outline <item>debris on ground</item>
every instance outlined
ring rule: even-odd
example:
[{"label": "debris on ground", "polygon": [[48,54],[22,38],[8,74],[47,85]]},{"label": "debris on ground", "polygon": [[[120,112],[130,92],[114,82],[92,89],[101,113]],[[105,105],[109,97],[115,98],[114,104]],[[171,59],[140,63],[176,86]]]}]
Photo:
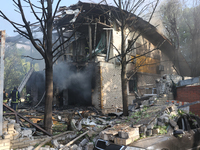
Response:
[{"label": "debris on ground", "polygon": [[[13,118],[5,116],[3,124],[3,134],[1,142],[3,143],[4,149],[29,150],[65,150],[69,149],[78,150],[84,150],[82,149],[92,150],[96,141],[100,139],[120,145],[127,145],[142,138],[166,133],[166,126],[174,116],[178,114],[178,110],[177,106],[180,107],[180,103],[173,101],[168,101],[166,96],[158,98],[154,95],[150,96],[140,97],[133,101],[133,105],[129,105],[129,116],[125,117],[121,111],[108,114],[109,115],[102,115],[99,110],[97,110],[91,107],[77,107],[73,109],[59,110],[53,111],[53,118],[52,116],[53,124],[52,128],[53,130],[53,136],[48,136],[21,118],[17,124],[14,115]],[[42,107],[35,110],[20,109],[18,113],[29,119],[29,120],[42,127],[43,123],[43,109]],[[181,108],[185,110],[185,107]]]}]

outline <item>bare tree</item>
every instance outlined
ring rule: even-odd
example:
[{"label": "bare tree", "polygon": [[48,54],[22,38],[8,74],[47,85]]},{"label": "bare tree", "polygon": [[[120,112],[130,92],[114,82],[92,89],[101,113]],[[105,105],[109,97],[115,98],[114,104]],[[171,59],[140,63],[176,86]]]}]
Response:
[{"label": "bare tree", "polygon": [[[151,20],[156,8],[159,1],[160,0],[156,0],[152,2],[148,2],[144,0],[128,0],[122,1],[124,0],[117,0],[119,1],[114,0],[115,6],[116,4],[117,9],[113,9],[114,15],[112,15],[110,19],[115,21],[116,22],[117,22],[121,32],[121,47],[118,49],[113,43],[113,45],[115,49],[118,53],[119,54],[113,58],[118,58],[121,64],[121,73],[122,93],[123,109],[123,113],[126,117],[128,114],[128,107],[127,86],[127,81],[128,79],[126,73],[127,75],[127,64],[140,57],[152,52],[153,51],[159,49],[159,45],[156,47],[145,52],[139,56],[133,58],[127,57],[127,54],[129,54],[136,49],[137,49],[136,44],[137,39],[140,37],[148,30],[149,26],[148,27],[150,20]],[[147,27],[142,29],[140,28],[141,22],[140,22],[142,19],[138,17],[141,16],[145,14],[147,14],[147,9],[150,8],[151,6],[151,11],[150,16],[148,13],[148,19],[146,22]],[[138,65],[132,73],[132,75],[136,73],[138,69],[137,67],[142,66],[143,65]],[[126,44],[129,39],[129,43],[128,45]],[[147,43],[144,43],[144,44],[140,46],[143,46]],[[135,15],[137,12],[137,16]]]},{"label": "bare tree", "polygon": [[[190,49],[190,54],[189,54],[191,70],[191,75],[195,77],[200,75],[199,67],[200,61],[199,62],[200,54],[199,50],[200,44],[199,40],[200,38],[200,28],[199,30],[200,22],[200,17],[199,19],[200,11],[200,2],[196,0],[193,0],[193,6],[190,10],[191,13],[189,14],[192,16],[184,15],[184,14],[188,12],[184,11],[183,17],[184,21],[186,24],[189,30],[190,40],[188,44]],[[188,8],[185,5],[186,9]]]},{"label": "bare tree", "polygon": [[[43,58],[45,62],[45,85],[46,89],[45,102],[44,125],[44,127],[48,132],[52,133],[52,111],[53,89],[53,63],[57,58],[61,56],[59,52],[57,51],[59,47],[69,40],[70,38],[68,40],[57,46],[53,45],[57,43],[56,42],[52,43],[52,35],[54,19],[60,2],[61,0],[54,1],[50,0],[40,0],[36,2],[34,2],[30,0],[13,0],[13,2],[16,8],[16,12],[20,14],[22,21],[22,23],[11,21],[1,10],[0,12],[0,16],[12,24],[12,25],[16,30],[19,34],[25,37],[32,42],[32,44],[41,55]],[[24,7],[28,7],[26,6],[30,7],[32,13],[36,20],[36,22],[32,23],[29,22],[24,11]],[[42,33],[42,38],[36,38],[33,36],[33,32],[32,27],[37,27],[36,30],[40,30]],[[56,2],[56,6],[55,10],[53,10],[53,2]]]},{"label": "bare tree", "polygon": [[[161,6],[160,12],[161,14],[161,19],[165,28],[166,32],[165,33],[170,40],[174,47],[175,48],[174,61],[179,65],[180,60],[178,60],[178,56],[181,52],[185,55],[185,59],[186,59],[190,66],[191,72],[191,76],[199,76],[200,73],[198,67],[200,62],[199,61],[200,56],[199,49],[200,44],[199,41],[199,29],[200,21],[199,17],[198,17],[200,13],[199,8],[200,4],[199,1],[195,0],[191,1],[183,0],[169,0]],[[181,75],[183,73],[179,72],[177,72]],[[187,6],[190,5],[190,7]]]},{"label": "bare tree", "polygon": [[[161,11],[163,15],[161,15],[163,21],[164,27],[165,25],[166,32],[165,32],[167,36],[173,45],[174,49],[175,49],[174,54],[174,59],[173,57],[174,64],[175,62],[180,69],[178,58],[178,55],[180,47],[180,37],[179,26],[179,22],[181,15],[181,4],[179,0],[169,0],[171,1],[167,1],[167,3],[161,7]],[[180,75],[181,75],[181,72],[176,72]]]}]

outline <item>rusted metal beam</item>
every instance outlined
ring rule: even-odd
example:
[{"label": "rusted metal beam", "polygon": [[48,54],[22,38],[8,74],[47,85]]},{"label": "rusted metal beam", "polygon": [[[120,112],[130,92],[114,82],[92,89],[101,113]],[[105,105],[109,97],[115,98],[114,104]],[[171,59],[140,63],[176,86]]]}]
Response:
[{"label": "rusted metal beam", "polygon": [[35,127],[39,130],[46,134],[50,136],[52,136],[52,134],[51,134],[42,128],[40,127],[36,124],[35,124],[28,119],[24,117],[11,108],[5,104],[2,105],[4,106],[8,109],[13,112],[18,116],[26,121]]},{"label": "rusted metal beam", "polygon": [[3,113],[3,115],[15,115],[15,113]]},{"label": "rusted metal beam", "polygon": [[5,104],[2,105],[4,106],[8,109],[13,112],[13,115],[15,115],[16,121],[16,123],[19,123],[19,118],[18,120],[17,112]]}]

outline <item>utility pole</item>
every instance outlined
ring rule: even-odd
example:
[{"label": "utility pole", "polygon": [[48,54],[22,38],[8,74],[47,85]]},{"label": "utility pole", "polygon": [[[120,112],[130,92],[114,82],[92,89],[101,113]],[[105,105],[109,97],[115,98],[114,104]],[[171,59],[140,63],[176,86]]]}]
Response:
[{"label": "utility pole", "polygon": [[0,30],[0,135],[2,135],[3,119],[3,96],[4,80],[4,63],[5,47],[5,30],[3,31]]}]

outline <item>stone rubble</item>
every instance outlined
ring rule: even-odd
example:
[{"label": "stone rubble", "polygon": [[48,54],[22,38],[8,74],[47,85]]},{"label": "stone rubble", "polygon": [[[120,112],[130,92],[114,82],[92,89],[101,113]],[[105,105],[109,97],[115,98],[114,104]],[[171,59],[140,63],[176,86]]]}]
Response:
[{"label": "stone rubble", "polygon": [[[168,97],[164,96],[160,98],[153,96],[148,99],[143,100],[137,104],[137,108],[132,105],[130,110],[129,116],[127,117],[115,114],[101,115],[94,112],[86,111],[78,111],[72,112],[68,110],[58,111],[54,113],[54,122],[59,122],[64,124],[68,124],[70,128],[64,130],[63,132],[68,131],[68,129],[72,130],[73,132],[68,133],[54,139],[51,139],[51,142],[38,149],[41,150],[60,150],[58,149],[67,150],[92,150],[97,139],[101,139],[106,141],[110,141],[116,144],[121,145],[127,145],[135,141],[148,136],[152,136],[156,135],[161,134],[161,130],[170,122],[172,117],[178,114],[178,110],[175,104],[170,103],[166,103]],[[15,120],[7,118],[4,118],[3,127],[3,134],[0,141],[0,149],[31,150],[35,149],[38,145],[48,139],[50,137],[41,135],[39,136],[32,136],[36,132],[34,128],[23,128],[20,124],[15,122]],[[63,146],[78,136],[88,130],[89,132],[81,138],[76,140],[74,143],[67,147]],[[34,116],[37,113],[32,112]],[[55,124],[52,128],[56,128]]]}]

